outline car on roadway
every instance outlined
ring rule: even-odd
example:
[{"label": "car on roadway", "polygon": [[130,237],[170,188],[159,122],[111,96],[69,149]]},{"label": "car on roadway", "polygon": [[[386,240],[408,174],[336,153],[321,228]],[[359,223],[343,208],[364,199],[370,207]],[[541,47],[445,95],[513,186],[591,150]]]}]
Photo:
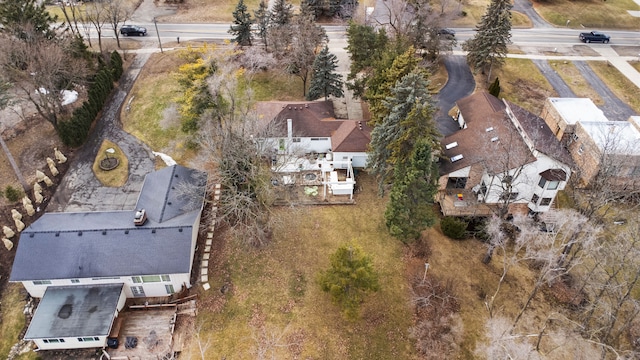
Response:
[{"label": "car on roadway", "polygon": [[610,41],[610,37],[603,33],[598,31],[593,31],[589,32],[584,32],[579,34],[579,39],[583,42],[587,43],[596,42],[608,43]]},{"label": "car on roadway", "polygon": [[437,34],[441,36],[443,36],[447,38],[454,38],[455,36],[455,30],[447,28],[441,28],[437,30]]},{"label": "car on roadway", "polygon": [[143,27],[135,25],[123,25],[120,29],[120,33],[124,36],[130,36],[134,35],[141,36],[146,36],[147,34],[147,29]]}]

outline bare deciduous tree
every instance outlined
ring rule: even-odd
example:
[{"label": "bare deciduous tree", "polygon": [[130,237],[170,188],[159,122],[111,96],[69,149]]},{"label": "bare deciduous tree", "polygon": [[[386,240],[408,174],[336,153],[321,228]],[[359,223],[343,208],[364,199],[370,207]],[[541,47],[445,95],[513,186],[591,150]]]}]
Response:
[{"label": "bare deciduous tree", "polygon": [[102,53],[103,52],[102,41],[102,35],[104,26],[109,22],[106,5],[104,3],[97,1],[92,1],[87,4],[85,10],[84,14],[83,21],[92,24],[97,34],[99,51]]},{"label": "bare deciduous tree", "polygon": [[129,4],[123,0],[108,0],[106,4],[105,10],[105,14],[108,23],[112,26],[115,38],[116,38],[118,48],[120,48],[120,36],[119,29],[120,25],[125,23],[130,17],[133,11]]}]

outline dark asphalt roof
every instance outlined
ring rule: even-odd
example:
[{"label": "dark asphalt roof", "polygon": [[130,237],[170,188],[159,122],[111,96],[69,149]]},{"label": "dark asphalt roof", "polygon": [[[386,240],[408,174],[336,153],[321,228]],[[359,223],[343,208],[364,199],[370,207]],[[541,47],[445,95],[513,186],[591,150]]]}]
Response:
[{"label": "dark asphalt roof", "polygon": [[81,337],[96,336],[108,336],[113,321],[119,298],[123,288],[123,284],[104,284],[106,285],[72,286],[52,286],[48,287],[37,308],[24,338],[27,340],[49,338]]},{"label": "dark asphalt roof", "polygon": [[[137,205],[146,208],[149,220],[142,226],[135,226],[133,222],[135,211],[92,212],[88,213],[46,213],[21,233],[11,274],[10,281],[85,278],[140,275],[184,273],[189,272],[191,267],[192,235],[198,231],[200,215],[203,203],[206,178],[201,172],[175,165],[150,174],[146,178]],[[187,196],[184,188],[194,187],[193,195]]]}]

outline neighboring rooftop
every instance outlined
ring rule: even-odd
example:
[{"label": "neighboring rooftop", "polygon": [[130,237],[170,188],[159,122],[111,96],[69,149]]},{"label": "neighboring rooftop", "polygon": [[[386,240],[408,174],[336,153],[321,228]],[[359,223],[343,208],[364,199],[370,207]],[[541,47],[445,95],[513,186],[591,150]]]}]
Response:
[{"label": "neighboring rooftop", "polygon": [[191,269],[191,248],[192,236],[198,229],[198,221],[203,203],[206,180],[205,174],[199,171],[175,165],[147,175],[137,205],[147,210],[148,221],[142,226],[134,225],[135,210],[123,211],[76,213],[46,213],[22,232],[17,249],[10,280],[15,281],[85,278],[140,275],[186,273]]},{"label": "neighboring rooftop", "polygon": [[121,293],[123,289],[123,284],[113,284],[97,285],[93,284],[89,286],[51,286],[47,288],[44,295],[40,301],[23,339],[29,340],[38,339],[101,336],[107,336],[111,328]]},{"label": "neighboring rooftop", "polygon": [[606,150],[609,154],[632,155],[640,155],[640,132],[636,126],[632,123],[633,119],[629,121],[587,122],[580,122],[581,125],[602,151]]},{"label": "neighboring rooftop", "polygon": [[549,98],[549,100],[567,124],[575,124],[578,122],[604,122],[608,121],[602,110],[601,110],[588,98]]}]

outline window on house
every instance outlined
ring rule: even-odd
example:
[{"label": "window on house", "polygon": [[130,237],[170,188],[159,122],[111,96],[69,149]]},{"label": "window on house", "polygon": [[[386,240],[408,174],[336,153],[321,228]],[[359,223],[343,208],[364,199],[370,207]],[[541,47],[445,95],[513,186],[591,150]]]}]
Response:
[{"label": "window on house", "polygon": [[579,151],[577,151],[579,155],[583,154],[584,150],[584,146],[582,145],[581,145],[578,150]]},{"label": "window on house", "polygon": [[134,297],[145,297],[145,294],[143,286],[131,286],[130,288]]},{"label": "window on house", "polygon": [[540,206],[549,206],[552,200],[552,198],[542,198],[540,202]]},{"label": "window on house", "polygon": [[309,140],[314,141],[325,141],[329,139],[327,138],[312,138]]},{"label": "window on house", "polygon": [[50,285],[51,283],[51,281],[49,280],[38,280],[36,281],[32,281],[33,285]]},{"label": "window on house", "polygon": [[80,280],[78,279],[73,279],[69,280],[71,281],[71,283],[77,284],[75,283],[80,283]]},{"label": "window on house", "polygon": [[61,338],[59,339],[44,339],[43,342],[46,343],[64,343],[65,341],[65,340]]},{"label": "window on house", "polygon": [[517,192],[503,192],[501,196],[500,197],[501,200],[505,201],[509,201],[516,200],[518,197],[519,193]]},{"label": "window on house", "polygon": [[480,191],[480,192],[482,195],[486,195],[488,189],[484,181],[484,179],[481,184]]},{"label": "window on house", "polygon": [[466,187],[467,179],[469,178],[463,177],[450,177],[448,180],[447,188],[459,189],[463,189]]},{"label": "window on house", "polygon": [[80,342],[86,342],[97,341],[100,339],[97,337],[79,337],[76,339]]},{"label": "window on house", "polygon": [[539,180],[538,186],[544,189],[545,185],[547,181],[547,180],[541,177],[540,182]]},{"label": "window on house", "polygon": [[510,183],[508,184],[512,183],[513,179],[514,178],[510,175],[506,175],[502,178],[502,182],[505,183]]},{"label": "window on house", "polygon": [[283,139],[279,139],[279,149],[280,151],[284,151],[285,149],[285,140]]},{"label": "window on house", "polygon": [[165,289],[167,293],[167,294],[171,294],[175,293],[175,292],[174,288],[172,284],[167,284],[166,286],[165,284]]},{"label": "window on house", "polygon": [[170,276],[168,275],[147,275],[145,276],[133,276],[132,278],[132,282],[135,283],[149,283],[162,282],[166,282],[170,281]]},{"label": "window on house", "polygon": [[547,187],[548,190],[555,190],[557,189],[559,185],[559,181],[549,181]]},{"label": "window on house", "polygon": [[539,196],[536,194],[534,194],[531,200],[531,202],[537,205],[539,200]]},{"label": "window on house", "polygon": [[294,138],[293,137],[292,142],[297,143],[301,142],[301,139],[299,138]]}]

